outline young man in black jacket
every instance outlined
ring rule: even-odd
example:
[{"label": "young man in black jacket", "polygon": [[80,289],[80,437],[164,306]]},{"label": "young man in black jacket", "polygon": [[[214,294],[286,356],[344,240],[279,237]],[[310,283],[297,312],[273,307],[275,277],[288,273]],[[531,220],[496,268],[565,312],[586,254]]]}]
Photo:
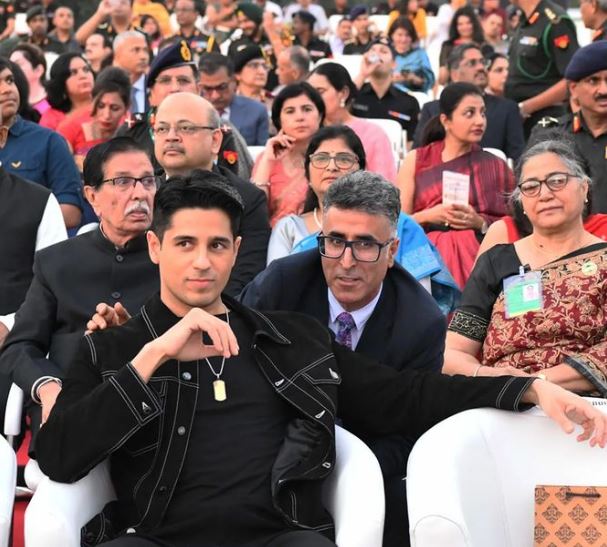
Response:
[{"label": "young man in black jacket", "polygon": [[[392,370],[336,344],[326,328],[312,318],[292,312],[259,313],[222,294],[240,246],[239,227],[244,205],[238,193],[216,173],[195,171],[191,175],[174,177],[156,193],[153,225],[147,236],[151,259],[160,266],[161,288],[126,325],[84,336],[51,416],[39,433],[37,451],[40,468],[55,481],[76,481],[106,457],[111,459],[111,471],[118,498],[83,536],[115,547],[196,545],[319,547],[332,545],[333,524],[320,499],[323,480],[331,474],[335,461],[334,425],[337,414],[356,431],[418,435],[449,415],[471,408],[486,406],[515,410],[528,403],[539,403],[567,432],[573,429],[570,418],[586,427],[580,438],[605,446],[607,417],[575,395],[545,381],[520,377],[468,378]],[[347,240],[346,256],[367,247]]]}]

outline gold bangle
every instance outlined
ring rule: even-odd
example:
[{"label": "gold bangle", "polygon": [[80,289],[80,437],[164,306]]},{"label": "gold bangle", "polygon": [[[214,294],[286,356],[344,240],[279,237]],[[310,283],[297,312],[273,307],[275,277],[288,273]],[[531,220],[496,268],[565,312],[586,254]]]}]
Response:
[{"label": "gold bangle", "polygon": [[539,373],[535,376],[538,378],[545,381],[549,382],[549,380],[546,375],[547,374],[541,373]]}]

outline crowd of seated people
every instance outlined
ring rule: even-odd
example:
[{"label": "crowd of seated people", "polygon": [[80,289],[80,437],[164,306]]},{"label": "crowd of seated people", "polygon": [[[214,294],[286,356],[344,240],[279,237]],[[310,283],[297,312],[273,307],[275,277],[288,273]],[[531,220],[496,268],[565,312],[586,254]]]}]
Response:
[{"label": "crowd of seated people", "polygon": [[[4,1],[0,18],[0,372],[0,424],[12,383],[23,389],[31,436],[28,452],[52,478],[72,482],[109,456],[125,486],[96,543],[121,547],[128,528],[142,547],[192,545],[332,546],[332,522],[315,507],[320,486],[333,464],[335,422],[353,431],[371,447],[383,470],[386,498],[385,547],[408,546],[404,479],[408,455],[418,435],[454,412],[484,405],[517,410],[520,404],[556,401],[578,406],[602,432],[601,419],[574,394],[607,397],[607,242],[607,10],[601,0],[581,0],[580,15],[589,35],[581,36],[567,9],[552,0],[486,0],[347,2],[244,0],[100,0],[92,13],[77,4]],[[236,456],[229,450],[244,423],[252,452]],[[88,425],[100,433],[75,448],[65,439]],[[162,497],[151,483],[171,480],[170,494]],[[195,460],[211,440],[217,443],[217,453]],[[189,424],[167,437],[175,415]],[[208,537],[191,509],[201,503],[207,508],[201,515]],[[75,450],[74,458],[57,459],[64,450]],[[165,468],[156,463],[167,455],[174,459]],[[601,432],[592,443],[605,444]]]}]

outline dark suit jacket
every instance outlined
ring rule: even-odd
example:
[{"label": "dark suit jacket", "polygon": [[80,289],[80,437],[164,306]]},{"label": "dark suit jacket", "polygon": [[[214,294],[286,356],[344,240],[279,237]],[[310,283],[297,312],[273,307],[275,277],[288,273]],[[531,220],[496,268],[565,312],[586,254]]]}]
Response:
[{"label": "dark suit jacket", "polygon": [[[101,302],[113,304],[119,301],[129,310],[138,310],[147,299],[159,289],[158,267],[150,261],[144,234],[128,242],[125,248],[118,249],[97,230],[93,231],[46,248],[36,254],[34,264],[34,277],[23,303],[16,314],[14,326],[7,338],[0,354],[0,372],[8,376],[23,389],[27,398],[35,382],[43,376],[63,377],[85,331],[86,323],[94,313],[96,305]],[[4,409],[4,400],[0,404]]]},{"label": "dark suit jacket", "polygon": [[[439,371],[442,366],[446,327],[446,321],[430,294],[405,270],[397,264],[386,273],[380,298],[364,329],[356,350],[397,370],[416,369]],[[314,249],[279,259],[274,261],[245,288],[240,297],[241,302],[254,309],[265,310],[297,311],[313,316],[326,326],[329,322],[329,308],[326,283],[318,251]]]},{"label": "dark suit jacket", "polygon": [[262,103],[239,95],[235,95],[230,106],[230,121],[238,130],[249,146],[261,146],[265,145],[268,138],[269,126],[269,118],[267,109]]},{"label": "dark suit jacket", "polygon": [[231,296],[235,296],[239,294],[247,283],[251,281],[255,276],[265,268],[267,256],[267,250],[271,229],[269,223],[269,217],[265,193],[250,182],[242,180],[226,168],[214,165],[213,171],[224,176],[240,194],[244,202],[245,210],[241,225],[242,240],[238,255],[227,286],[224,291]]},{"label": "dark suit jacket", "polygon": [[[397,264],[388,271],[383,283],[382,293],[374,310],[367,322],[355,351],[378,361],[398,371],[413,370],[440,371],[442,367],[446,328],[446,321],[430,294],[405,270]],[[248,285],[240,296],[240,300],[247,306],[260,310],[275,310],[301,312],[312,316],[327,327],[329,319],[328,289],[322,269],[320,254],[314,249],[274,261]],[[376,456],[386,479],[394,477],[398,480],[405,475],[407,460],[413,441],[399,435],[363,437]],[[345,427],[352,425],[344,422]]]},{"label": "dark suit jacket", "polygon": [[[503,151],[507,157],[516,160],[520,157],[525,145],[522,121],[517,104],[512,100],[485,94],[484,96],[486,107],[487,127],[480,145],[484,147],[496,148]],[[413,148],[421,147],[421,141],[424,129],[429,120],[439,114],[439,101],[431,101],[423,106],[414,136]]]}]

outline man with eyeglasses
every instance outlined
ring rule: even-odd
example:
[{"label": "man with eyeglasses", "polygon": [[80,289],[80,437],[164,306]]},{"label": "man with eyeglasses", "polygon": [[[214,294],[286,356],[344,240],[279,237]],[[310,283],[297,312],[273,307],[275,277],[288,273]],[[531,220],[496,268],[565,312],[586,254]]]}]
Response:
[{"label": "man with eyeglasses", "polygon": [[[61,381],[72,356],[98,303],[106,302],[120,312],[123,308],[138,309],[159,286],[157,267],[150,262],[144,233],[151,223],[153,202],[158,180],[145,149],[129,138],[117,137],[95,147],[86,156],[83,171],[85,196],[100,219],[99,227],[95,230],[49,247],[36,254],[33,280],[0,354],[0,370],[24,391],[26,398],[26,409],[31,419],[31,429],[34,437],[49,413],[61,388]],[[3,409],[6,401],[0,401]]]},{"label": "man with eyeglasses", "polygon": [[[399,242],[396,231],[400,208],[399,191],[381,176],[371,172],[359,171],[334,180],[325,195],[321,234],[318,238],[318,249],[303,252],[274,261],[245,288],[240,298],[242,303],[255,309],[293,311],[311,315],[334,332],[337,342],[399,371],[412,370],[441,371],[446,327],[445,319],[432,297],[410,274],[394,261]],[[387,499],[384,547],[399,546],[408,535],[404,484],[402,480],[406,472],[406,463],[413,441],[401,436],[370,436],[365,439],[377,457],[383,472]],[[320,157],[321,162],[333,161],[352,166],[350,157],[336,155],[332,158]]]},{"label": "man with eyeglasses", "polygon": [[269,128],[269,120],[267,108],[258,101],[236,94],[236,83],[234,79],[234,64],[230,58],[218,53],[210,53],[202,56],[199,63],[201,95],[213,105],[222,120],[231,122],[238,130],[249,146],[264,146],[268,138]]},{"label": "man with eyeglasses", "polygon": [[592,43],[578,50],[572,58],[565,72],[570,95],[579,106],[579,112],[566,114],[558,118],[548,116],[539,121],[531,133],[530,142],[545,139],[550,133],[555,131],[568,134],[576,144],[577,151],[587,163],[592,184],[591,213],[607,213],[607,39]]},{"label": "man with eyeglasses", "polygon": [[[144,113],[139,113],[129,116],[123,126],[118,130],[118,134],[130,136],[138,142],[145,146],[149,153],[157,174],[162,175],[163,171],[154,156],[154,146],[152,128],[153,122],[157,108],[164,98],[173,93],[184,92],[199,93],[198,72],[192,53],[186,41],[182,40],[161,50],[152,63],[146,81],[146,85],[149,90],[149,99],[150,109]],[[253,162],[247,149],[246,142],[230,122],[223,122],[222,127],[223,139],[217,160],[218,164],[228,169],[241,178],[249,179]]]},{"label": "man with eyeglasses", "polygon": [[[495,148],[503,151],[507,157],[516,160],[520,157],[525,145],[522,121],[516,104],[512,100],[485,93],[483,95],[485,101],[487,126],[480,144],[482,147]],[[474,44],[462,44],[453,49],[447,61],[450,82],[467,82],[475,85],[482,90],[486,88],[488,80],[486,62],[478,46]],[[413,141],[413,148],[420,148],[425,127],[429,120],[438,115],[440,110],[439,101],[435,100],[427,103],[423,106]]]}]

